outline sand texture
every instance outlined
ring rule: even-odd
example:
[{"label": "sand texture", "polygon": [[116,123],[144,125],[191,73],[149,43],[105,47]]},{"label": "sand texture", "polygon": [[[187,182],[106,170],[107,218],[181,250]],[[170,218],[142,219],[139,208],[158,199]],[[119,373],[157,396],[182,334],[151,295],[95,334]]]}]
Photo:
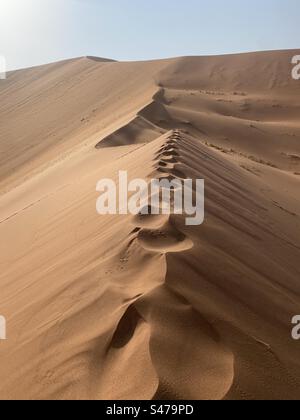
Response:
[{"label": "sand texture", "polygon": [[[8,80],[0,82],[0,311],[6,318],[8,339],[0,342],[0,399],[203,399],[207,400],[246,399],[300,399],[300,342],[291,339],[292,317],[300,313],[300,82],[291,78],[291,58],[297,51],[270,52],[212,57],[195,57],[145,62],[116,62],[87,57],[9,73]],[[205,178],[205,223],[200,226],[186,226],[182,215],[119,216],[99,216],[96,211],[96,182],[103,178],[118,179],[118,170],[127,170],[131,178]]]}]

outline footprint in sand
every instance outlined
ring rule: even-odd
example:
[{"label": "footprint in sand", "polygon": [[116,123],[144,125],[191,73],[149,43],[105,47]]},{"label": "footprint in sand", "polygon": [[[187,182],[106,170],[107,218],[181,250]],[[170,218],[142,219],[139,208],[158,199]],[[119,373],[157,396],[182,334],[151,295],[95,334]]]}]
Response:
[{"label": "footprint in sand", "polygon": [[151,208],[149,205],[148,212],[150,214],[140,214],[134,217],[133,222],[136,227],[135,230],[138,242],[144,249],[156,252],[164,253],[173,252],[181,252],[192,248],[194,243],[174,226],[170,223],[170,215],[166,215],[158,214],[160,215],[151,214]]},{"label": "footprint in sand", "polygon": [[170,215],[156,214],[161,212],[159,211],[154,209],[151,205],[149,205],[142,209],[141,209],[140,213],[133,218],[133,223],[136,227],[135,231],[137,232],[135,233],[141,232],[142,228],[153,229],[157,229],[163,226],[168,222],[169,216]]},{"label": "footprint in sand", "polygon": [[163,253],[176,252],[180,252],[191,249],[193,246],[193,242],[188,238],[181,232],[180,232],[174,227],[167,224],[163,228],[159,229],[144,229],[139,232],[138,236],[138,240],[141,246],[145,249],[151,251]]},{"label": "footprint in sand", "polygon": [[161,151],[156,154],[157,158],[164,157],[179,157],[179,154],[175,149],[171,148],[165,149],[167,148],[163,148]]},{"label": "footprint in sand", "polygon": [[[134,218],[134,224],[138,230],[137,239],[140,245],[147,250],[160,253],[181,252],[192,248],[194,244],[185,234],[181,232],[172,224],[170,215],[161,215],[160,212],[154,212],[151,206],[141,210],[141,213]],[[176,180],[182,180],[186,178],[184,173],[179,168],[179,153],[176,152],[178,145],[177,143],[181,138],[180,132],[175,131],[164,146],[160,149],[156,155],[156,171],[160,174],[159,181],[166,180],[171,181]]]}]

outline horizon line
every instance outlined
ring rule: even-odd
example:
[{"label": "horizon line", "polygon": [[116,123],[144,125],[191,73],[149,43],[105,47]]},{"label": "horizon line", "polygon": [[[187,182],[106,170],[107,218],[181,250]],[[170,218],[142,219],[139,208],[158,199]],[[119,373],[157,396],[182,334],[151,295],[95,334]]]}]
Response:
[{"label": "horizon line", "polygon": [[67,58],[63,58],[51,61],[44,62],[40,64],[35,64],[25,67],[14,68],[10,70],[6,70],[8,74],[11,73],[24,70],[28,70],[45,66],[84,59],[88,59],[105,63],[138,63],[159,61],[163,61],[174,60],[184,58],[211,58],[216,57],[237,56],[242,55],[270,53],[290,52],[299,50],[300,55],[300,47],[298,48],[275,49],[261,50],[255,50],[236,52],[228,53],[195,55],[191,54],[175,56],[168,56],[161,58],[137,59],[120,60],[92,55],[88,55],[78,56]]}]

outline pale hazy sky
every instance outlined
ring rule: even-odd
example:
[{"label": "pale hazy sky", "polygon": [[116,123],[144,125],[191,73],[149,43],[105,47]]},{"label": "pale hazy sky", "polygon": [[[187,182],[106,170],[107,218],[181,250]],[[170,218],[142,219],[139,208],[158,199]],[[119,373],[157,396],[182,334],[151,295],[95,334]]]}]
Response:
[{"label": "pale hazy sky", "polygon": [[5,55],[9,69],[25,67],[77,56],[92,55],[123,60],[136,60],[187,55],[200,55],[275,49],[300,48],[300,0],[107,0],[0,0],[0,55]]}]

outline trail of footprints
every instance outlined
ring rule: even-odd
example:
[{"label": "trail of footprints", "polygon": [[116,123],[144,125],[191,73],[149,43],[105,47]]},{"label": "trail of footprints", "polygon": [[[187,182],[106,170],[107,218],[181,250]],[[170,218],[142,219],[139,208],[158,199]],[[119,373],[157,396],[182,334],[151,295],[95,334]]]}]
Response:
[{"label": "trail of footprints", "polygon": [[[135,231],[137,231],[137,239],[140,245],[145,249],[151,251],[165,254],[171,252],[180,252],[193,248],[193,242],[175,226],[172,215],[154,215],[150,205],[148,208],[148,214],[144,215],[141,213],[134,218]],[[163,178],[168,180],[179,179],[185,179],[185,175],[176,168],[176,164],[180,163],[180,143],[182,140],[182,136],[180,132],[176,130],[169,136],[166,142],[155,155],[155,174],[159,173],[158,180]]]},{"label": "trail of footprints", "polygon": [[[192,248],[194,244],[187,236],[176,227],[174,218],[170,215],[155,215],[151,213],[151,207],[149,207],[146,215],[141,213],[133,218],[134,228],[130,236],[130,241],[122,258],[120,261],[128,261],[131,251],[131,247],[134,243],[148,251],[160,254],[182,252]],[[136,296],[128,302],[132,301],[118,324],[107,351],[123,349],[133,339],[138,326],[145,323],[146,318],[140,310],[137,303],[142,300],[148,299],[148,304],[152,305],[156,308],[156,302],[152,302],[151,290],[149,296],[145,293]],[[176,164],[180,163],[180,144],[182,137],[178,131],[174,131],[169,137],[166,142],[157,153],[155,157],[155,176],[173,179],[177,177],[174,173],[177,173]],[[161,285],[162,289],[161,293],[165,293]]]}]

